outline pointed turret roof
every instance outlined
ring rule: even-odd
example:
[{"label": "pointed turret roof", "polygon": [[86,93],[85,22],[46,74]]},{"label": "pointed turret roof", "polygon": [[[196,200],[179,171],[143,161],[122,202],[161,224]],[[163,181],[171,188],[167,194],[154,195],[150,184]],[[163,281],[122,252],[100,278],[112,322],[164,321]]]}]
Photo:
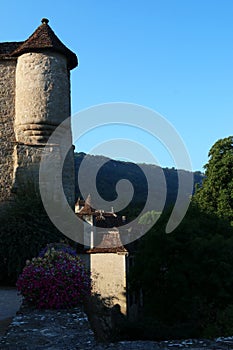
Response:
[{"label": "pointed turret roof", "polygon": [[95,209],[92,208],[91,203],[91,195],[89,194],[86,199],[84,203],[84,204],[83,208],[79,211],[79,215],[90,215],[95,213]]},{"label": "pointed turret roof", "polygon": [[89,207],[91,207],[91,196],[89,193],[86,199],[85,204],[85,205]]},{"label": "pointed turret roof", "polygon": [[19,56],[24,53],[31,52],[38,52],[42,50],[49,50],[57,52],[64,54],[67,58],[68,64],[68,68],[71,69],[75,68],[78,64],[77,56],[62,43],[48,24],[49,20],[43,17],[42,23],[34,32],[30,37],[19,46],[15,50],[11,55],[13,58]]}]

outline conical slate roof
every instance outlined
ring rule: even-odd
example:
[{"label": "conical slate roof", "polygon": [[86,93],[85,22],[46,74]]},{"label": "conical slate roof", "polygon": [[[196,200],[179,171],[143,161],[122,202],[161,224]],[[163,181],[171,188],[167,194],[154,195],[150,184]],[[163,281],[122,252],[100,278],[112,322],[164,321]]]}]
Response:
[{"label": "conical slate roof", "polygon": [[48,24],[49,21],[43,17],[42,23],[34,32],[30,37],[19,46],[16,49],[10,56],[17,57],[24,53],[31,52],[38,52],[42,50],[49,50],[57,52],[64,54],[67,58],[68,64],[68,68],[71,69],[75,68],[78,64],[78,60],[76,54],[67,48],[60,40]]}]

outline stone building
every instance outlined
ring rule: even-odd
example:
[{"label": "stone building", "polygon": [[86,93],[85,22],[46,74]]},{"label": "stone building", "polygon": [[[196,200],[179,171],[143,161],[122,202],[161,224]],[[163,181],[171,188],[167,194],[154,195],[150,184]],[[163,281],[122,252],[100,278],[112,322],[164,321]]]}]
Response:
[{"label": "stone building", "polygon": [[83,239],[84,245],[89,248],[92,248],[97,246],[102,242],[103,236],[106,232],[106,230],[117,227],[122,226],[124,221],[124,217],[119,216],[115,213],[113,208],[111,208],[111,211],[106,211],[98,209],[94,209],[91,200],[90,193],[86,200],[78,199],[75,205],[75,212],[78,217],[82,220],[84,226],[83,229],[84,238]]},{"label": "stone building", "polygon": [[109,212],[94,209],[91,205],[91,198],[90,194],[86,200],[78,200],[75,207],[76,215],[83,220],[84,246],[80,251],[80,257],[85,263],[92,276],[93,284],[93,292],[99,294],[101,297],[110,301],[112,305],[119,305],[121,313],[127,314],[127,258],[128,254],[127,250],[123,245],[121,241],[120,232],[117,226],[122,226],[122,218],[115,214],[113,209]]},{"label": "stone building", "polygon": [[[59,125],[70,116],[70,71],[78,65],[77,56],[62,43],[48,24],[48,20],[44,18],[41,24],[27,40],[20,42],[8,42],[0,43],[0,203],[9,200],[21,184],[25,185],[28,181],[32,180],[34,184],[38,184],[40,163],[50,136]],[[91,203],[87,200],[82,207],[79,202],[76,207],[77,215],[84,220],[84,233],[86,241],[86,248],[83,257],[95,278],[94,291],[100,294],[105,298],[113,298],[113,304],[119,304],[123,314],[127,312],[126,283],[127,251],[122,244],[119,231],[116,227],[122,225],[114,211],[107,212],[91,209]],[[73,208],[75,201],[75,189],[73,148],[71,147],[66,157],[63,169],[63,187],[68,201]],[[48,152],[55,155],[58,162],[61,160],[62,142],[49,145]],[[72,147],[71,125],[68,124],[68,135]]]},{"label": "stone building", "polygon": [[[42,153],[50,136],[57,126],[70,116],[70,71],[78,65],[77,56],[62,43],[48,24],[48,20],[44,18],[41,24],[27,40],[20,42],[8,42],[0,43],[0,201],[7,200],[20,184],[27,178],[38,184],[38,173]],[[68,154],[64,165],[66,174],[63,180],[64,191],[69,203],[74,207],[74,166],[73,149],[71,148]],[[59,143],[50,146],[50,152],[55,152],[59,160]],[[71,130],[69,126],[69,136],[71,140]]]},{"label": "stone building", "polygon": [[120,306],[120,310],[123,314],[127,314],[127,287],[126,272],[127,251],[121,242],[118,229],[114,228],[113,229],[105,230],[102,241],[99,245],[88,250],[86,252],[89,258],[89,266],[93,281],[93,292],[100,294],[102,298],[107,298],[113,306],[117,304]]}]

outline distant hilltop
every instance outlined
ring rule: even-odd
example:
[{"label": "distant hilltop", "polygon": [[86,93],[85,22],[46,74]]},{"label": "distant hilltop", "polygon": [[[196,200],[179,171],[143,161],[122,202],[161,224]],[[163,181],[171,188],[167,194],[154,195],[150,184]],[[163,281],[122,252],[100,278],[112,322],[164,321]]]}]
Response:
[{"label": "distant hilltop", "polygon": [[[169,206],[175,203],[178,189],[178,180],[177,171],[175,168],[161,168],[152,164],[137,164],[130,162],[112,160],[112,159],[103,156],[95,155],[90,155],[80,152],[75,154],[75,186],[76,198],[82,197],[78,183],[78,174],[80,165],[85,156],[85,161],[88,166],[88,173],[93,173],[94,169],[99,168],[96,179],[98,191],[102,198],[108,201],[111,201],[117,198],[116,185],[119,180],[126,179],[130,181],[134,188],[134,194],[131,205],[132,207],[142,205],[146,202],[148,188],[147,187],[147,181],[143,171],[156,182],[156,173],[161,172],[161,169],[163,170],[166,181],[167,191],[166,202],[166,206]],[[193,172],[194,178],[194,183],[193,192],[195,189],[196,184],[201,184],[205,175],[199,171]],[[87,188],[92,186],[93,184],[89,183],[88,174],[86,174],[85,180]],[[185,174],[189,171],[182,170]],[[104,166],[100,165],[104,163]]]}]

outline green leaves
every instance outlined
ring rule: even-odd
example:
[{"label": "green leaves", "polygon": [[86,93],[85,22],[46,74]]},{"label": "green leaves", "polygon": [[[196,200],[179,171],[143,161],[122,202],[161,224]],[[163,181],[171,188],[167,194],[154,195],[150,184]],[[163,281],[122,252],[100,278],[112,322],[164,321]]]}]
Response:
[{"label": "green leaves", "polygon": [[[165,335],[156,334],[156,338],[183,337],[193,337],[214,336],[226,334],[224,327],[232,330],[233,324],[226,324],[232,319],[229,314],[229,307],[232,303],[233,277],[232,271],[233,261],[233,229],[226,221],[219,219],[215,214],[207,214],[192,204],[180,226],[171,234],[163,233],[169,213],[162,216],[155,227],[144,236],[135,259],[135,263],[130,275],[130,287],[135,291],[142,289],[144,297],[144,321],[150,324],[155,320],[164,329]],[[217,320],[221,314],[221,320]]]},{"label": "green leaves", "polygon": [[205,173],[206,177],[203,182],[202,186],[198,188],[194,196],[194,200],[202,210],[208,213],[215,213],[219,217],[227,220],[233,224],[233,135],[226,138],[218,140],[209,151],[209,162],[205,166]]},{"label": "green leaves", "polygon": [[[195,194],[191,205],[184,219],[177,229],[168,236],[165,232],[165,228],[170,212],[163,213],[156,224],[140,241],[134,264],[130,271],[130,290],[138,295],[144,294],[143,317],[140,321],[143,326],[142,334],[157,339],[200,337],[214,337],[226,335],[232,335],[233,325],[233,304],[232,300],[233,282],[233,227],[228,223],[233,223],[233,136],[215,142],[209,153],[209,161],[205,168],[206,172],[203,185],[198,187]],[[140,224],[148,225],[157,213],[149,212],[142,216]]]}]

